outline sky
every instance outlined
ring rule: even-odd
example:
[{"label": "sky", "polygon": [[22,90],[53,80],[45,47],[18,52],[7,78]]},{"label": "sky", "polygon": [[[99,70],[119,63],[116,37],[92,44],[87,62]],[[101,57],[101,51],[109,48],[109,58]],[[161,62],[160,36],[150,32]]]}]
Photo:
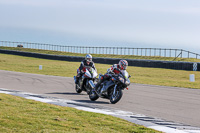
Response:
[{"label": "sky", "polygon": [[0,0],[0,41],[11,41],[32,42],[56,44],[60,45],[95,46],[108,46],[131,47],[138,48],[142,47],[149,48],[174,48],[183,49],[198,53],[200,54],[200,0]]}]

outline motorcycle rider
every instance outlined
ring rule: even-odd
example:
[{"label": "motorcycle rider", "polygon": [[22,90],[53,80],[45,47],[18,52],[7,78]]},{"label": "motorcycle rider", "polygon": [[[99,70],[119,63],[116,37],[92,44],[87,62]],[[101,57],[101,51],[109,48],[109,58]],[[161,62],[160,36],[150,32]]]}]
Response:
[{"label": "motorcycle rider", "polygon": [[91,67],[96,71],[97,71],[95,67],[95,65],[93,61],[92,60],[92,55],[88,54],[85,56],[85,60],[82,61],[79,68],[79,71],[77,72],[76,81],[75,83],[78,84],[79,78],[83,75],[86,68],[87,67]]},{"label": "motorcycle rider", "polygon": [[[121,69],[122,70],[126,70],[128,66],[128,62],[125,60],[120,60],[118,64],[113,64],[108,70],[107,68],[107,73],[104,74],[99,81],[95,86],[96,91],[97,90],[101,83],[105,81],[106,80],[110,80],[108,79],[112,77],[111,76],[116,74],[120,74]],[[106,92],[106,90],[104,90],[105,88],[101,90],[101,94],[104,92]]]}]

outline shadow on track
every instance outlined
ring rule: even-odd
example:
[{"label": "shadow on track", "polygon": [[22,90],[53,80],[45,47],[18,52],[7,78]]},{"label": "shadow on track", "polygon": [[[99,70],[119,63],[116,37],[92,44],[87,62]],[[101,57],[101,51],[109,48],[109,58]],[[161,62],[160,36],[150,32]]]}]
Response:
[{"label": "shadow on track", "polygon": [[108,102],[100,101],[96,101],[86,100],[73,100],[77,102],[89,103],[102,104],[111,104]]},{"label": "shadow on track", "polygon": [[[47,94],[54,94],[67,95],[88,95],[86,94],[80,93],[66,92],[52,92],[50,93],[44,93]],[[75,101],[85,103],[89,103],[102,104],[111,104],[109,102],[99,101],[83,100],[73,100]]]},{"label": "shadow on track", "polygon": [[75,93],[67,92],[69,93],[65,92],[54,92],[50,93],[44,93],[47,94],[55,94],[68,95],[85,95],[87,94]]}]

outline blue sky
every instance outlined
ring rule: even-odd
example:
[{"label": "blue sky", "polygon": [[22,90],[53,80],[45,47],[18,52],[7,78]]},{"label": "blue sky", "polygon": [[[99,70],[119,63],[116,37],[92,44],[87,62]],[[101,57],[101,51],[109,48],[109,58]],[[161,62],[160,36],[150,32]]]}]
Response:
[{"label": "blue sky", "polygon": [[200,53],[200,0],[0,0],[0,40],[15,41],[37,42],[46,43],[81,45],[91,46],[92,45],[120,46],[135,47],[150,47],[173,48],[181,48],[199,53]]}]

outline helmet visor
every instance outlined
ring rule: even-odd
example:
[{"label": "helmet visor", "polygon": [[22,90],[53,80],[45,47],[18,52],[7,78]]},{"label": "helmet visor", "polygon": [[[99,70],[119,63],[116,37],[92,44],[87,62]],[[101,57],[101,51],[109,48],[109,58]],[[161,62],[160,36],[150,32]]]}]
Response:
[{"label": "helmet visor", "polygon": [[121,68],[122,70],[126,70],[127,68],[127,66],[126,65],[122,65]]},{"label": "helmet visor", "polygon": [[87,58],[87,61],[90,62],[92,61],[92,58]]}]

